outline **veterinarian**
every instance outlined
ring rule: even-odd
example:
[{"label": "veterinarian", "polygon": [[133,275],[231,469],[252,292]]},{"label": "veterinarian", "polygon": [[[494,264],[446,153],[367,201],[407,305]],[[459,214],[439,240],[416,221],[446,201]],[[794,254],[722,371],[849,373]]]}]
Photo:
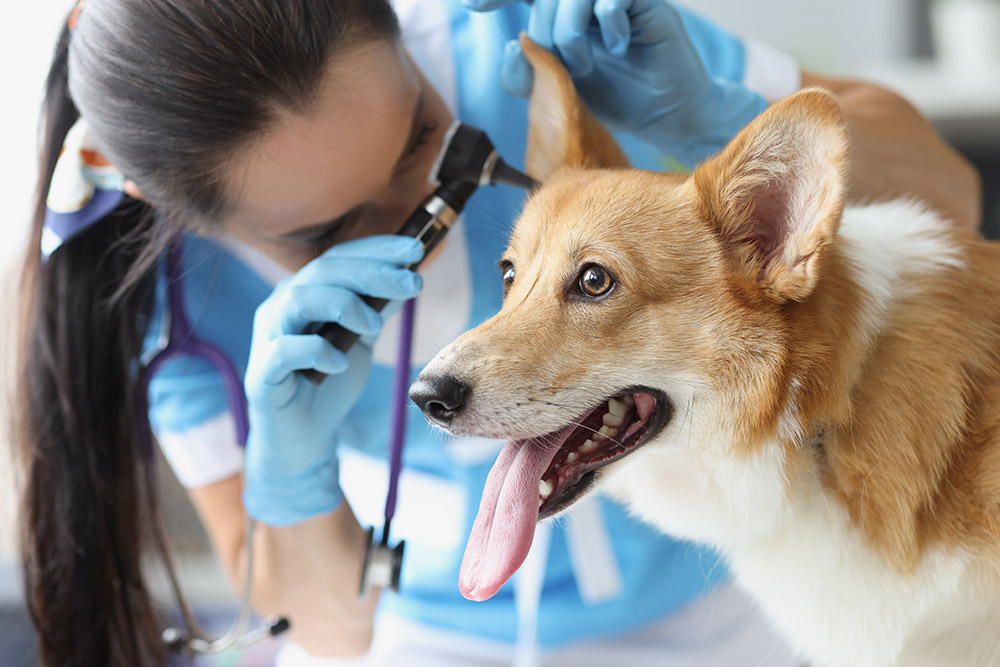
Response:
[{"label": "veterinarian", "polygon": [[[286,616],[292,628],[278,658],[279,665],[387,664],[710,665],[795,664],[708,551],[662,537],[600,498],[583,504],[556,524],[546,524],[522,572],[491,601],[473,604],[457,593],[459,559],[498,443],[444,438],[414,416],[407,425],[406,463],[393,535],[407,541],[400,593],[357,597],[367,526],[380,523],[385,497],[389,396],[398,317],[384,322],[357,295],[419,299],[414,366],[500,308],[501,282],[496,263],[524,195],[511,187],[479,188],[442,250],[420,276],[401,268],[421,257],[417,242],[391,235],[428,192],[427,175],[453,117],[486,130],[507,163],[522,165],[531,73],[513,40],[524,29],[563,58],[591,106],[617,131],[636,165],[656,169],[690,166],[716,150],[770,101],[817,80],[766,46],[734,38],[703,19],[658,0],[507,2],[450,3],[365,0],[91,0],[76,7],[56,49],[44,111],[40,187],[24,283],[29,318],[24,329],[21,417],[27,598],[39,633],[44,665],[159,665],[166,651],[140,567],[140,545],[160,540],[150,474],[155,458],[145,438],[147,414],[162,452],[186,488],[237,591],[244,580],[246,513],[254,519],[253,603],[258,612]],[[863,177],[852,180],[856,198],[920,190],[961,224],[974,226],[975,176],[904,101],[871,86],[823,79],[840,95],[855,134],[855,173],[880,173],[876,187]],[[224,362],[197,349],[158,367],[145,393],[149,362],[182,323],[196,339],[224,352],[245,388],[249,425],[245,450],[238,445],[241,402],[225,383]],[[346,357],[305,330],[313,321],[335,321],[366,336]],[[111,208],[74,230],[52,222],[79,212],[108,200]],[[178,260],[184,291],[171,303],[165,257]],[[308,367],[330,375],[316,387],[293,371]]]}]

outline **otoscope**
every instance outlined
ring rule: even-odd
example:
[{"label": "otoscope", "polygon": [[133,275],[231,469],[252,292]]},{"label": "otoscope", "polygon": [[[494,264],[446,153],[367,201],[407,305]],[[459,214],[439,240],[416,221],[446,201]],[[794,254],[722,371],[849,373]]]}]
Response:
[{"label": "otoscope", "polygon": [[[456,121],[446,133],[441,150],[431,172],[440,184],[415,210],[397,233],[419,239],[423,243],[424,251],[423,259],[427,257],[450,229],[470,197],[479,186],[504,184],[531,190],[539,185],[534,179],[511,167],[502,160],[485,132],[472,126]],[[316,332],[345,353],[361,337],[336,323],[324,323]],[[378,312],[388,304],[387,299],[364,297],[364,301]],[[315,384],[321,383],[327,374],[311,369],[302,373]],[[406,267],[414,271],[422,260]]]}]

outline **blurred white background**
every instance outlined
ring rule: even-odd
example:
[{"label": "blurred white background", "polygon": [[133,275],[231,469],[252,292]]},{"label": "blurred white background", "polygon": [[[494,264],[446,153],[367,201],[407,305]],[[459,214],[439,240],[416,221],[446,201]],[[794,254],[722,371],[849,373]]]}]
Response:
[{"label": "blurred white background", "polygon": [[[35,165],[34,150],[35,128],[41,84],[48,67],[47,63],[65,3],[54,0],[38,0],[30,3],[10,3],[4,8],[6,16],[0,23],[1,101],[0,144],[4,149],[5,159],[0,160],[0,198],[6,209],[0,223],[0,317],[8,325],[0,329],[0,369],[8,378],[13,355],[10,348],[14,311],[11,303],[17,287],[17,277],[12,274],[14,259],[23,247],[27,230]],[[14,666],[32,664],[18,660],[31,648],[30,625],[20,612],[20,576],[13,544],[15,484],[8,454],[7,400],[0,402],[0,416],[3,426],[0,432],[0,528],[0,655]]]},{"label": "blurred white background", "polygon": [[[985,187],[985,226],[993,230],[1000,226],[997,201],[1000,193],[1000,0],[691,0],[687,3],[737,33],[755,37],[793,55],[808,69],[877,80],[906,95],[935,122],[944,135],[976,162],[983,174]],[[37,0],[5,3],[0,32],[3,115],[0,132],[5,158],[0,161],[0,199],[6,207],[0,227],[0,269],[7,277],[26,234],[35,170],[35,130],[41,90],[55,36],[72,2],[65,0]],[[5,456],[0,461],[0,609],[18,610],[19,604],[18,576],[9,532],[14,512],[10,467]],[[226,598],[225,589],[208,556],[205,564],[195,559],[184,575],[196,579],[192,596]],[[175,488],[170,488],[171,500],[167,504],[174,530],[194,545],[202,545],[191,511]],[[15,616],[0,616],[0,655],[5,655],[2,625],[14,623]],[[7,295],[16,287],[16,279],[8,277],[3,281]],[[4,302],[3,321],[11,322],[9,301]],[[7,347],[4,362],[11,361]],[[15,626],[24,635],[26,626]]]},{"label": "blurred white background", "polygon": [[[35,129],[42,81],[48,69],[48,62],[65,3],[50,0],[34,3],[12,3],[6,10],[8,18],[0,22],[0,62],[2,66],[2,121],[0,125],[0,142],[7,157],[0,162],[0,199],[7,209],[0,224],[0,272],[4,279],[2,293],[3,321],[13,324],[11,300],[16,289],[16,276],[11,275],[16,255],[22,250],[27,231],[35,166]],[[13,516],[13,481],[7,456],[0,459],[0,588],[1,601],[9,601],[14,582],[10,574],[12,566],[11,523]],[[9,338],[4,338],[2,368],[7,372],[10,362]],[[7,451],[7,421],[4,417],[3,452]],[[0,403],[0,414],[6,417],[7,401]],[[7,326],[5,333],[10,333],[11,326]]]},{"label": "blurred white background", "polygon": [[943,134],[957,146],[978,153],[988,149],[993,157],[1000,146],[1000,0],[814,0],[802,3],[791,0],[687,0],[686,4],[706,14],[734,32],[755,37],[794,56],[808,70],[874,80],[900,92],[933,120]]}]

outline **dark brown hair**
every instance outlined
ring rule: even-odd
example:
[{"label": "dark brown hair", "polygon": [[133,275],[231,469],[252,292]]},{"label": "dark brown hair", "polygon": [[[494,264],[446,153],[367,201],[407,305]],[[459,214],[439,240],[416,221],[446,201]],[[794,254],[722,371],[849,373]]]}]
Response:
[{"label": "dark brown hair", "polygon": [[[31,239],[24,266],[22,292],[25,297],[20,352],[18,442],[24,477],[21,542],[27,605],[37,629],[41,664],[63,667],[162,665],[166,657],[159,638],[159,625],[139,568],[143,544],[151,537],[162,544],[150,463],[154,458],[143,447],[147,416],[138,358],[150,309],[155,262],[169,237],[180,227],[216,221],[228,204],[221,175],[241,149],[267,129],[279,110],[308,111],[331,57],[364,39],[397,37],[399,27],[388,3],[380,0],[89,0],[71,36],[66,29],[59,37],[47,83],[40,130],[40,165]],[[113,213],[61,247],[43,265],[38,250],[44,218],[46,194],[65,134],[82,113],[99,147],[145,193],[144,203],[127,197]]]}]

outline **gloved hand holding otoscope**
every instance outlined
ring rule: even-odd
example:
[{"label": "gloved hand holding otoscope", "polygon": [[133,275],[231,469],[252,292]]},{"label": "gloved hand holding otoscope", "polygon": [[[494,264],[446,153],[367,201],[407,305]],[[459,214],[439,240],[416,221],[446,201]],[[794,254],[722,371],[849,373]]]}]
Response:
[{"label": "gloved hand holding otoscope", "polygon": [[[424,250],[422,258],[406,267],[414,271],[449,231],[468,200],[478,187],[485,185],[505,184],[530,190],[538,185],[533,179],[506,164],[498,155],[492,143],[483,131],[456,121],[446,134],[438,158],[432,168],[431,177],[441,184],[418,207],[400,229],[399,235],[416,238],[421,242]],[[390,476],[381,541],[376,545],[373,528],[369,529],[359,593],[364,597],[371,587],[388,588],[398,592],[404,542],[389,546],[389,532],[395,509],[396,491],[401,465],[406,394],[409,378],[409,352],[413,321],[413,303],[404,305],[402,335],[393,390],[391,398],[392,420],[390,432]],[[317,325],[317,333],[342,352],[347,352],[361,336],[336,323],[330,322]],[[367,296],[362,299],[376,311],[381,311],[388,303],[389,299]],[[309,369],[301,372],[314,384],[319,385],[327,376],[318,370]]]},{"label": "gloved hand holding otoscope", "polygon": [[[445,135],[440,153],[432,169],[431,178],[441,183],[434,192],[424,200],[399,230],[398,234],[416,238],[423,243],[425,259],[450,229],[468,200],[479,186],[502,184],[532,190],[538,185],[534,179],[506,164],[498,155],[491,141],[482,130],[456,121]],[[335,323],[323,323],[316,333],[326,339],[338,349],[345,353],[361,336]],[[388,299],[365,297],[364,301],[378,312],[388,304]],[[321,383],[327,375],[311,368],[302,373],[315,384]],[[407,266],[414,271],[423,260]]]},{"label": "gloved hand holding otoscope", "polygon": [[[388,540],[401,464],[403,424],[409,376],[409,344],[412,331],[413,297],[420,291],[420,280],[403,280],[400,274],[415,270],[447,233],[477,187],[501,183],[532,190],[538,183],[502,161],[484,131],[456,122],[449,128],[430,176],[441,184],[407,219],[397,236],[365,237],[333,246],[274,291],[257,309],[245,382],[250,422],[244,465],[244,502],[249,518],[244,542],[249,564],[253,553],[253,524],[259,520],[274,526],[290,525],[335,508],[343,498],[338,483],[338,462],[335,451],[336,431],[367,380],[371,351],[354,345],[361,335],[332,321],[309,325],[308,313],[335,313],[353,329],[374,335],[382,326],[350,304],[358,298],[356,285],[365,284],[381,297],[359,297],[378,312],[393,298],[411,299],[404,307],[399,360],[391,399],[390,475],[381,543],[375,543],[374,528],[369,529],[360,588],[362,596],[372,587],[398,589],[404,542],[390,547]],[[250,588],[249,567],[239,614],[232,630],[219,640],[195,639],[181,631],[166,633],[165,638],[175,651],[215,653],[235,645],[243,645],[287,628],[285,619],[277,619],[245,634],[249,613]],[[347,357],[333,359],[299,333],[318,333]],[[331,279],[333,268],[349,266],[354,273],[341,284]],[[287,368],[301,368],[313,385],[302,385]],[[326,382],[327,374],[313,368],[316,364],[338,374]]]},{"label": "gloved hand holding otoscope", "polygon": [[[255,426],[248,435],[244,472],[244,502],[248,515],[245,543],[247,572],[238,615],[228,633],[216,640],[209,639],[188,616],[188,628],[167,628],[162,637],[172,652],[187,655],[194,653],[215,654],[235,646],[244,646],[285,631],[290,625],[285,618],[267,619],[259,628],[249,631],[254,520],[277,526],[288,525],[336,506],[341,497],[337,481],[337,459],[332,445],[337,427],[351,405],[350,392],[360,392],[367,374],[368,350],[353,348],[360,335],[334,322],[315,324],[315,331],[347,356],[348,371],[337,376],[338,383],[322,383],[328,374],[315,370],[300,371],[316,385],[305,391],[288,376],[282,355],[251,353],[246,383],[250,417]],[[473,192],[481,185],[502,183],[528,189],[536,187],[535,181],[501,161],[484,131],[457,122],[449,129],[430,175],[441,184],[411,215],[398,234],[419,240],[423,253],[411,243],[391,243],[393,237],[359,239],[332,248],[298,273],[298,280],[273,294],[255,313],[255,330],[264,333],[258,345],[266,349],[290,330],[309,329],[306,322],[287,322],[315,309],[318,301],[329,301],[335,311],[351,310],[330,300],[328,291],[301,291],[315,282],[316,274],[334,265],[351,266],[383,295],[406,299],[419,292],[419,281],[398,281],[399,267],[414,271],[450,229]],[[389,547],[388,540],[401,461],[402,423],[405,407],[413,310],[411,300],[404,308],[404,326],[391,409],[393,424],[390,446],[390,476],[381,541],[378,545],[370,528],[359,591],[364,595],[372,587],[398,589],[404,543]],[[350,326],[373,333],[380,327],[355,317]],[[381,311],[390,299],[362,297],[375,311]],[[296,287],[298,302],[292,305],[286,297]],[[308,418],[321,405],[319,418]],[[280,443],[280,447],[268,447],[262,443]]]}]

